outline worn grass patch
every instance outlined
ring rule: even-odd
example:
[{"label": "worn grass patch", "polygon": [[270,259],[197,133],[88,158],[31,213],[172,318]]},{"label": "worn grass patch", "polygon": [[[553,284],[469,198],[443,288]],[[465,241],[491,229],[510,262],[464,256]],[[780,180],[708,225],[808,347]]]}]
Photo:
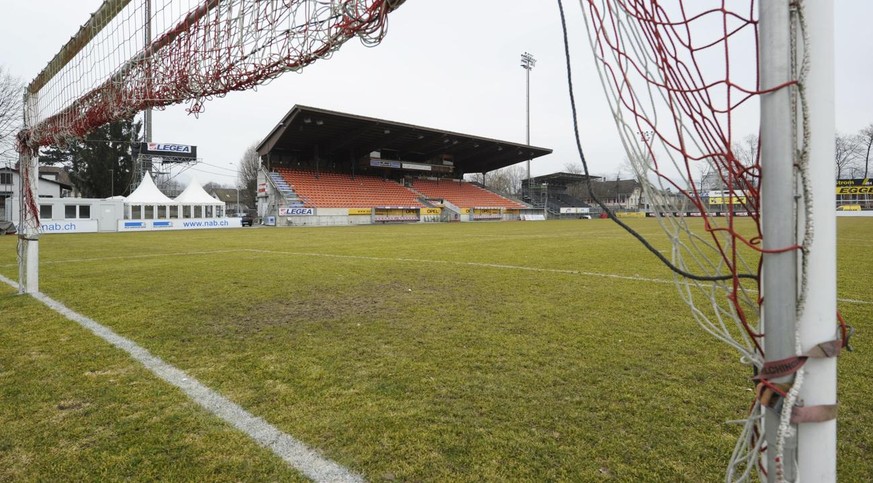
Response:
[{"label": "worn grass patch", "polygon": [[[41,241],[41,290],[130,338],[276,426],[371,480],[541,480],[708,481],[721,479],[739,429],[724,422],[743,416],[751,397],[749,377],[736,355],[701,332],[676,294],[669,273],[628,236],[607,222],[593,221],[231,230],[194,232],[44,236]],[[5,392],[0,423],[16,422],[18,439],[8,439],[0,454],[20,468],[8,478],[53,479],[51,452],[66,436],[43,429],[41,406],[19,394],[38,386],[57,414],[105,413],[105,404],[67,389],[89,387],[108,398],[125,398],[105,424],[106,430],[126,433],[112,464],[165,479],[288,479],[293,474],[267,453],[204,413],[99,340],[21,297],[4,298],[3,312],[16,313],[21,323],[4,325],[0,352],[3,368],[15,361],[14,393]],[[852,481],[873,480],[873,466],[868,459],[873,408],[866,397],[870,384],[863,376],[872,361],[861,337],[854,352],[841,361],[840,477]],[[864,334],[871,318],[870,290],[863,274],[870,273],[873,224],[866,220],[840,219],[840,296],[868,302],[840,304],[845,314]],[[42,373],[19,360],[22,352],[37,352],[65,369],[72,350],[88,354],[89,368]],[[96,457],[70,460],[80,475],[101,474],[115,480],[129,477]],[[15,277],[12,237],[0,237],[0,274]],[[102,440],[83,431],[70,437],[69,457]],[[649,219],[631,222],[663,248],[659,227]],[[34,336],[35,327],[48,334],[78,333],[72,345]],[[123,415],[150,411],[146,421],[131,429]],[[18,447],[45,448],[49,456],[31,452],[21,464]],[[172,459],[153,454],[163,444],[176,449]],[[99,433],[100,422],[85,418],[79,425]],[[191,441],[187,428],[204,436]],[[27,383],[43,376],[49,384]],[[160,415],[172,412],[171,424]]]}]

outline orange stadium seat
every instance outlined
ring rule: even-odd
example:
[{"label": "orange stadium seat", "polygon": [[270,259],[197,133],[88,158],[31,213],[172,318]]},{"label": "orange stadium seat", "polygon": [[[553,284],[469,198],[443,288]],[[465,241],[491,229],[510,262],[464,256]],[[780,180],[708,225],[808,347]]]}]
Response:
[{"label": "orange stadium seat", "polygon": [[429,198],[445,199],[457,206],[463,208],[471,208],[478,207],[518,209],[527,207],[524,204],[508,199],[488,190],[466,182],[454,180],[441,180],[417,179],[412,182],[412,189]]},{"label": "orange stadium seat", "polygon": [[422,207],[417,194],[396,182],[371,176],[357,175],[353,178],[348,174],[322,172],[317,174],[313,171],[281,168],[277,170],[303,201],[305,207],[340,208],[406,207]]}]

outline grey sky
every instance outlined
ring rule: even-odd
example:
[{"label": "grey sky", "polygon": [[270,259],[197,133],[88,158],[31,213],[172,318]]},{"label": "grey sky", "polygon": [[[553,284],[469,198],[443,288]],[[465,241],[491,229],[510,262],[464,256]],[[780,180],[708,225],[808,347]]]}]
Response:
[{"label": "grey sky", "polygon": [[[154,141],[194,144],[205,162],[192,171],[200,181],[232,182],[235,178],[235,166],[248,146],[261,140],[295,103],[517,142],[525,141],[525,76],[518,59],[523,51],[532,52],[538,61],[531,75],[531,144],[554,149],[554,153],[531,163],[534,176],[561,170],[566,163],[578,161],[573,138],[559,17],[555,1],[510,2],[503,0],[409,0],[390,16],[387,36],[380,46],[369,49],[352,40],[330,60],[317,62],[299,74],[289,73],[255,91],[236,93],[206,103],[206,111],[197,118],[186,114],[184,104],[155,113]],[[0,65],[26,82],[31,80],[100,4],[102,0],[0,0]],[[873,122],[873,60],[868,52],[873,43],[873,1],[843,0],[836,2],[836,107],[838,131],[852,133]],[[578,3],[571,0],[564,2],[570,21],[574,73],[582,141],[593,173],[612,176],[623,166],[624,155],[591,60]]]}]

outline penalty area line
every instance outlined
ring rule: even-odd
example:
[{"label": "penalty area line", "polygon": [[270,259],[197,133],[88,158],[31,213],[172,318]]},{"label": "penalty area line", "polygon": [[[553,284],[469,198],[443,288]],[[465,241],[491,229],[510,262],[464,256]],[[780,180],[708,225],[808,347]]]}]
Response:
[{"label": "penalty area line", "polygon": [[[270,450],[291,466],[312,480],[320,482],[364,482],[363,478],[340,465],[323,457],[314,450],[295,438],[281,431],[261,418],[253,415],[240,406],[201,383],[181,370],[165,362],[134,342],[93,320],[70,309],[61,303],[40,292],[31,296],[61,315],[85,328],[113,346],[125,352],[148,369],[159,378],[178,388],[191,399],[209,412],[218,417],[245,434],[260,445]],[[17,289],[17,282],[0,275],[0,280]]]},{"label": "penalty area line", "polygon": [[[503,264],[476,262],[396,257],[379,257],[359,255],[352,255],[306,252],[297,252],[248,248],[240,250],[255,253],[309,257],[318,257],[344,259],[354,259],[376,261],[387,261],[467,266],[512,270],[577,275],[592,277],[675,285],[675,280],[653,278],[634,275],[624,275],[568,269],[559,269]],[[837,301],[851,304],[872,305],[873,301],[855,299],[837,298]],[[758,293],[753,289],[749,289],[749,293]]]},{"label": "penalty area line", "polygon": [[345,259],[355,259],[375,261],[390,261],[414,263],[424,263],[467,266],[512,270],[577,275],[593,277],[612,278],[624,280],[671,284],[674,282],[669,280],[644,277],[591,272],[569,269],[559,269],[503,264],[445,260],[408,258],[398,257],[378,257],[358,255],[350,255],[304,252],[295,252],[258,249],[245,249],[245,251],[256,253],[299,256],[308,257],[319,257]]}]

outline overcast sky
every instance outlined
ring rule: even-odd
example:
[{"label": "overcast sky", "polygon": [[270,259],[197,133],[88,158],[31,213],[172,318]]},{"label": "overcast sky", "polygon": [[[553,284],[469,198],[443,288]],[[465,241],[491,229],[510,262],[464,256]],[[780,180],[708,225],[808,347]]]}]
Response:
[{"label": "overcast sky", "polygon": [[[538,61],[531,75],[531,144],[553,149],[555,153],[532,162],[533,176],[562,170],[565,164],[578,162],[573,136],[559,15],[555,1],[457,0],[409,0],[389,17],[388,35],[379,47],[367,48],[351,40],[330,60],[316,62],[299,74],[289,73],[255,91],[236,93],[208,102],[199,118],[186,114],[184,104],[154,114],[154,141],[197,145],[203,163],[191,170],[200,182],[234,183],[236,166],[247,147],[260,141],[294,104],[299,104],[516,142],[525,142],[525,71],[518,65],[521,52],[529,51]],[[29,83],[103,0],[0,0],[0,64],[10,73]],[[836,107],[838,132],[852,133],[873,122],[873,27],[873,0],[841,0],[836,2]],[[582,142],[593,174],[614,176],[622,167],[625,157],[593,66],[577,1],[564,2],[570,19],[574,74]]]}]

